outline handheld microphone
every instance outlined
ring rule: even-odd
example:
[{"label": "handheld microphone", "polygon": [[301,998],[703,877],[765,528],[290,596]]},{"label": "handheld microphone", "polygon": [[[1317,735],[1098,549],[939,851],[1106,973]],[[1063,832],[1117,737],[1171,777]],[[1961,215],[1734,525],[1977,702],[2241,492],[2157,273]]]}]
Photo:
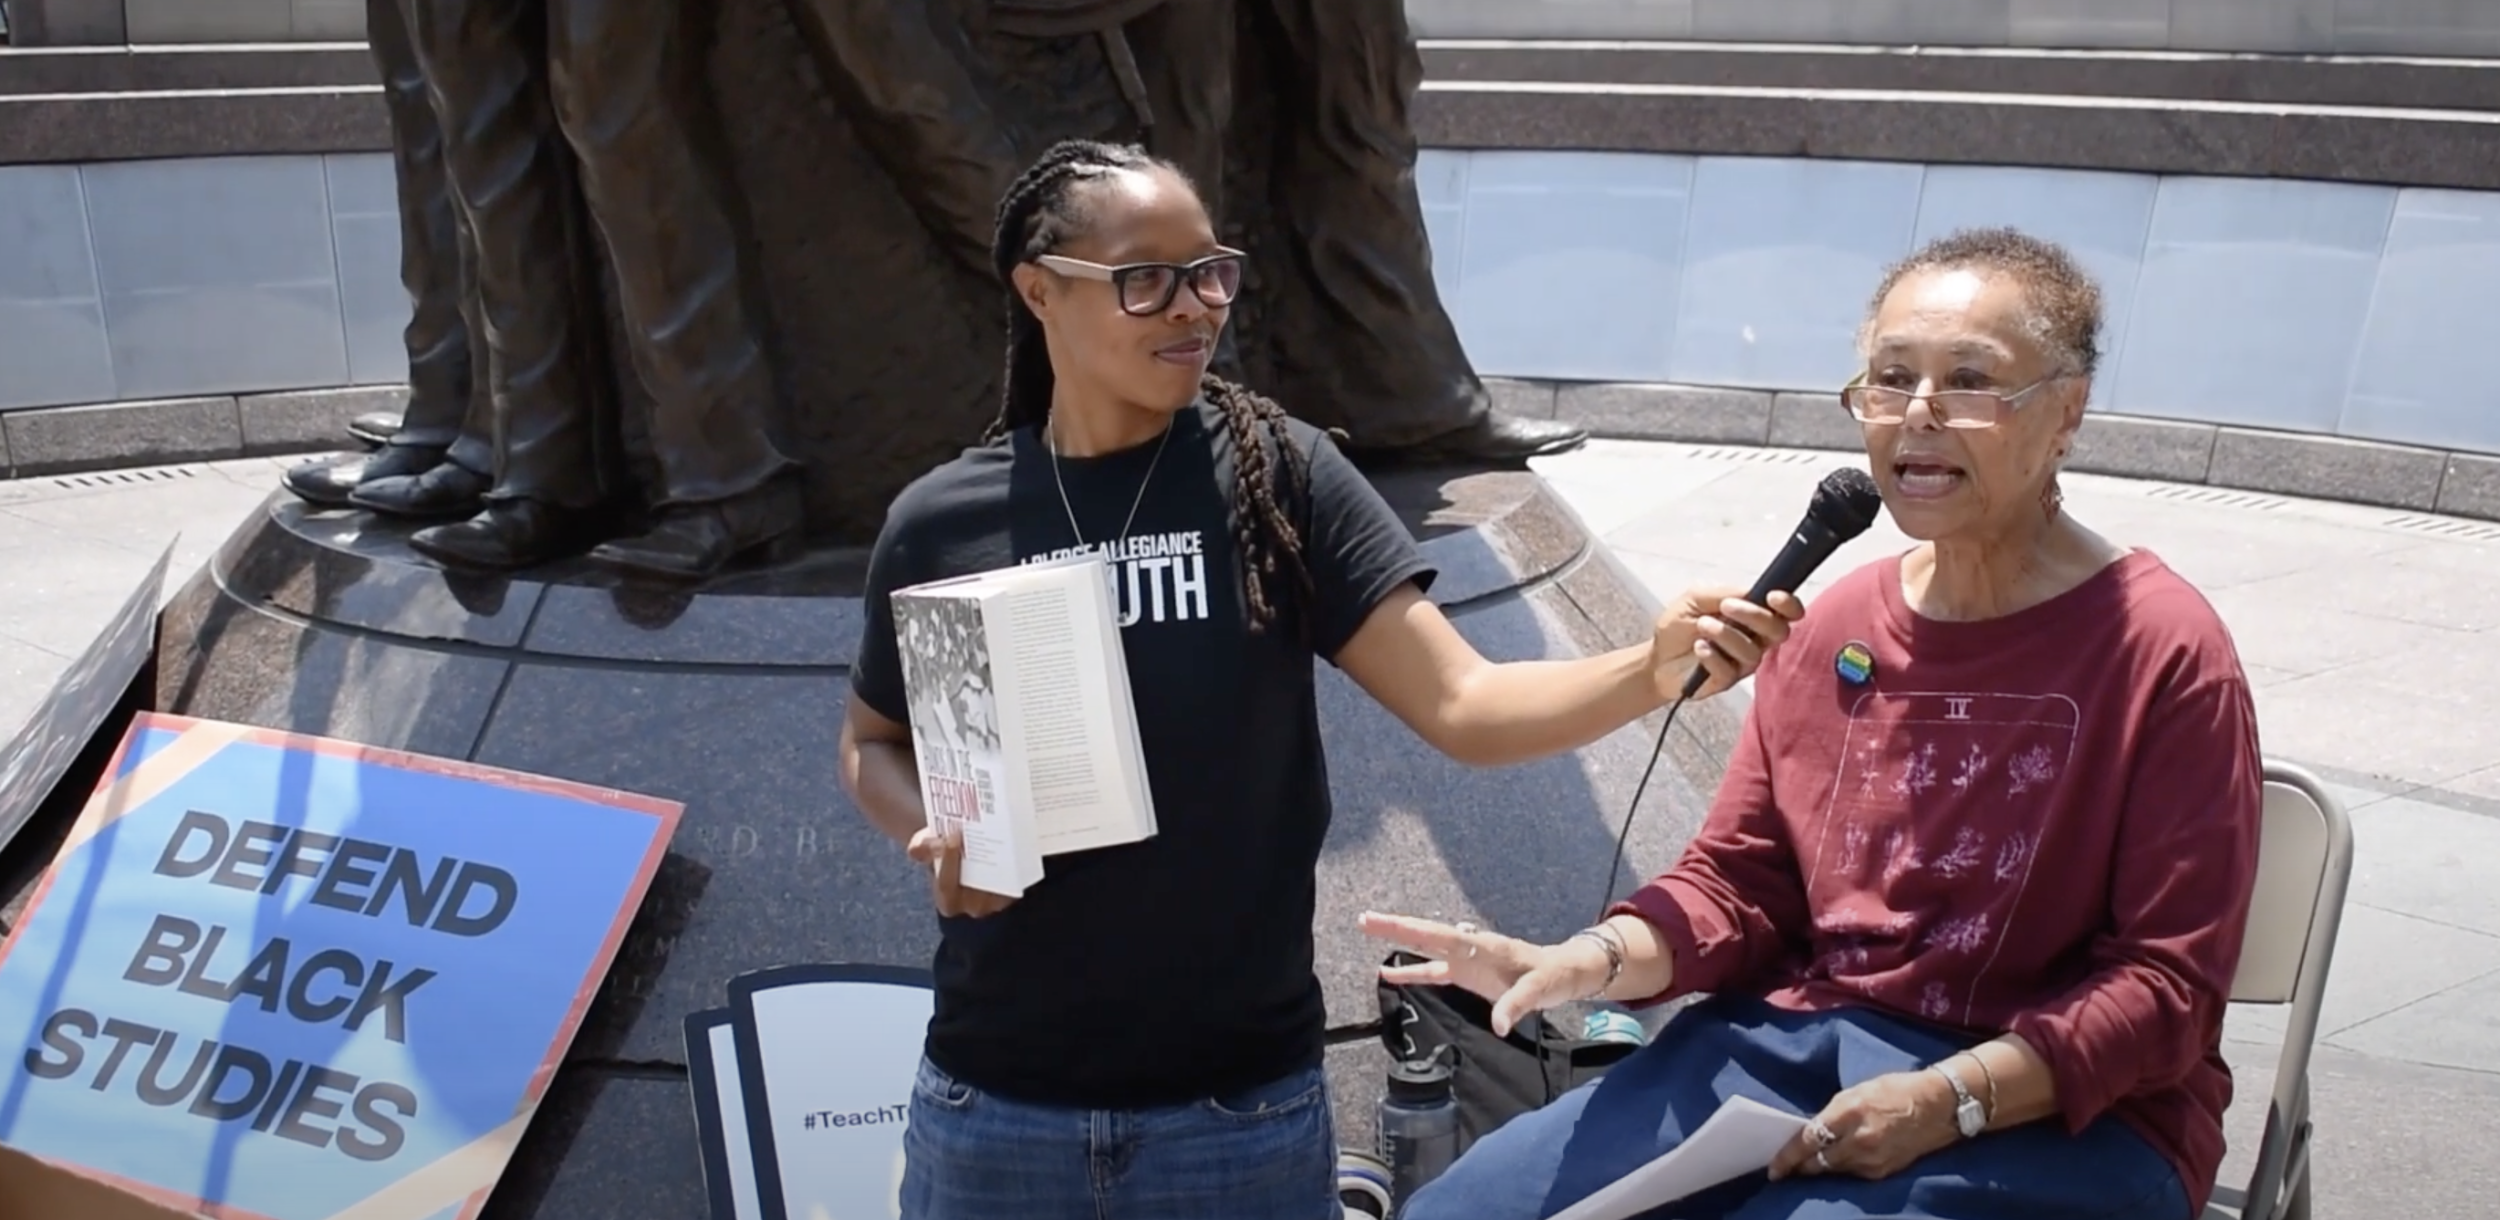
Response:
[{"label": "handheld microphone", "polygon": [[[1773,591],[1795,592],[1796,587],[1840,547],[1870,527],[1882,508],[1880,493],[1871,476],[1863,470],[1845,467],[1832,471],[1818,485],[1808,510],[1788,541],[1750,590],[1745,600],[1764,605]],[[1606,891],[1596,917],[1601,922],[1613,902],[1617,873],[1621,868],[1632,822],[1663,750],[1678,711],[1708,680],[1707,670],[1696,663],[1679,698],[1668,706],[1648,763],[1639,780],[1620,827],[1613,861],[1608,867]]]},{"label": "handheld microphone", "polygon": [[[1842,545],[1865,532],[1882,508],[1880,493],[1871,476],[1863,470],[1847,467],[1832,471],[1819,483],[1806,514],[1778,554],[1753,585],[1744,600],[1763,606],[1774,591],[1792,592]],[[1696,663],[1683,686],[1681,699],[1691,699],[1709,679],[1708,669]]]}]

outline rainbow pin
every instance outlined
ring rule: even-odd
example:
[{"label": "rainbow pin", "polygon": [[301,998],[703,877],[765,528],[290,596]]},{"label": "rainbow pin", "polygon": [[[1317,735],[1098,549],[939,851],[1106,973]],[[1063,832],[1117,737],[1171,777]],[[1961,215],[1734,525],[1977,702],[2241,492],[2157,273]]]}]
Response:
[{"label": "rainbow pin", "polygon": [[1870,647],[1863,642],[1852,640],[1842,646],[1835,657],[1835,669],[1843,681],[1853,685],[1863,685],[1870,681],[1874,673],[1875,660]]}]

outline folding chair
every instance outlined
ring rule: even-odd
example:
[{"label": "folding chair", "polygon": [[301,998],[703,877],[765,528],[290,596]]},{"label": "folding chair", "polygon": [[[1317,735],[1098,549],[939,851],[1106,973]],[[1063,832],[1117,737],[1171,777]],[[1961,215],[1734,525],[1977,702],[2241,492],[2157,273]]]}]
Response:
[{"label": "folding chair", "polygon": [[2353,847],[2349,820],[2339,801],[2309,771],[2269,759],[2263,765],[2264,800],[2258,875],[2240,963],[2229,996],[2233,1003],[2289,1005],[2269,1110],[2246,1191],[2217,1186],[2204,1220],[2309,1220],[2311,1212],[2309,1065],[2351,869]]}]

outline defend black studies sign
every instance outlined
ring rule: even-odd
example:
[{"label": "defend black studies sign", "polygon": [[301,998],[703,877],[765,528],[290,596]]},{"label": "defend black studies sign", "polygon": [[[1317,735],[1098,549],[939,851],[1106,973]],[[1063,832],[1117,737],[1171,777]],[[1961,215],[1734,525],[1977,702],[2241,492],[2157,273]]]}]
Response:
[{"label": "defend black studies sign", "polygon": [[13,1053],[0,1094],[0,1144],[96,1175],[169,1205],[238,1220],[422,1220],[480,1209],[552,1077],[674,832],[680,806],[614,791],[219,722],[150,715],[136,723],[0,957],[0,1033]]}]

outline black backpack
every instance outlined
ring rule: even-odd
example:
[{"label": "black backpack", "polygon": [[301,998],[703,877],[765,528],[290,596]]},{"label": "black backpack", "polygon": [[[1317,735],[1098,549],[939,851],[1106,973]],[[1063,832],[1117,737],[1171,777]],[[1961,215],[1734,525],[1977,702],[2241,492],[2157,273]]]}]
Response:
[{"label": "black backpack", "polygon": [[[1511,1118],[1546,1105],[1572,1089],[1594,1080],[1637,1048],[1626,1043],[1592,1040],[1568,1034],[1539,1014],[1519,1023],[1508,1036],[1495,1035],[1490,1026],[1491,1003],[1459,987],[1391,984],[1378,983],[1381,1023],[1380,1037],[1392,1060],[1422,1060],[1444,1046],[1452,1047],[1453,1085],[1462,1148],[1496,1129]],[[1416,964],[1426,960],[1399,950],[1388,957],[1387,965]]]}]

